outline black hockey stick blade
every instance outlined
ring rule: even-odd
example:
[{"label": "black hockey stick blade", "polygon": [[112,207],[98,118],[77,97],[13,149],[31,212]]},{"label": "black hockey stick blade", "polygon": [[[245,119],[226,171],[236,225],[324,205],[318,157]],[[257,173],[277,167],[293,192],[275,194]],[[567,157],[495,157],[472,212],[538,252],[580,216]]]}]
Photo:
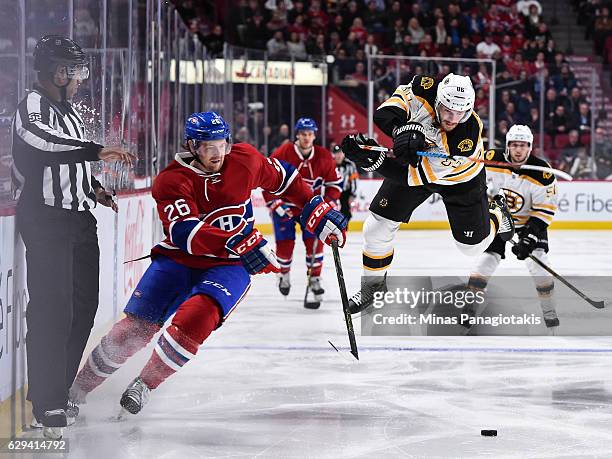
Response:
[{"label": "black hockey stick blade", "polygon": [[358,351],[352,320],[349,310],[348,296],[346,291],[346,287],[339,252],[337,239],[333,239],[331,242],[332,251],[339,285],[341,297],[344,316],[352,355],[359,361]]},{"label": "black hockey stick blade", "polygon": [[604,300],[597,301],[589,298],[586,298],[584,299],[594,307],[598,309],[603,309],[605,306],[605,304]]},{"label": "black hockey stick blade", "polygon": [[544,269],[551,273],[554,277],[560,281],[573,291],[588,303],[595,308],[600,309],[604,309],[604,300],[599,301],[591,299],[562,276],[557,273],[551,268],[541,261],[536,257],[530,254],[529,257]]},{"label": "black hockey stick blade", "polygon": [[[560,281],[593,307],[599,309],[603,309],[605,305],[604,304],[604,300],[598,301],[590,298],[559,274],[550,267],[533,255],[529,253],[529,258],[545,270],[547,271],[554,277]],[[518,244],[513,240],[509,240],[514,245]]]}]

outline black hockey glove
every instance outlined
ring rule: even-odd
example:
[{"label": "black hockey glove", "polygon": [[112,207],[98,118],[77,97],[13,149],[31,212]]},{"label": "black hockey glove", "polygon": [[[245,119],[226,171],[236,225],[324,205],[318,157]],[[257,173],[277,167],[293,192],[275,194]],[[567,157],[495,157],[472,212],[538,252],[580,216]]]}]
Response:
[{"label": "black hockey glove", "polygon": [[396,159],[403,165],[409,164],[417,168],[421,158],[417,155],[417,151],[422,151],[425,146],[425,135],[423,126],[419,123],[413,122],[409,122],[405,125],[394,128],[394,142],[393,149]]},{"label": "black hockey glove", "polygon": [[518,260],[524,260],[532,253],[535,248],[538,241],[538,237],[532,232],[530,227],[525,226],[520,233],[520,237],[518,243],[512,247],[512,251],[516,256]]},{"label": "black hockey glove", "polygon": [[380,146],[375,140],[362,134],[357,134],[355,135],[348,135],[342,140],[341,147],[347,158],[366,171],[373,171],[379,168],[382,164],[386,156],[385,152],[362,149],[363,146]]}]

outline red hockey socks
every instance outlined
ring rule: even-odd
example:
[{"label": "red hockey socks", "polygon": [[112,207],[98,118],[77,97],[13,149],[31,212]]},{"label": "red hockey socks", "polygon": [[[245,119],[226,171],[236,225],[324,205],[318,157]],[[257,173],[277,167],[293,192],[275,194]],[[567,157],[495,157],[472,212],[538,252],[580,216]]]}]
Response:
[{"label": "red hockey socks", "polygon": [[[312,238],[304,240],[304,242],[306,249],[306,265],[307,269],[311,267],[311,277],[319,277],[321,274],[323,261],[323,257],[324,243],[318,239]],[[316,240],[316,252],[313,257],[313,248]]]},{"label": "red hockey socks", "polygon": [[87,393],[96,388],[125,363],[128,358],[146,346],[161,327],[156,324],[129,314],[114,325],[108,334],[103,337],[100,343],[92,352],[76,378],[74,384]]},{"label": "red hockey socks", "polygon": [[218,325],[221,319],[219,308],[213,299],[205,295],[200,294],[192,297],[182,303],[175,315],[170,326],[166,328],[159,339],[151,357],[141,372],[140,377],[150,389],[155,389],[164,381],[195,356],[199,347]]},{"label": "red hockey socks", "polygon": [[279,263],[281,267],[281,273],[288,273],[291,267],[293,250],[294,250],[295,240],[292,239],[288,240],[276,241],[276,256]]}]

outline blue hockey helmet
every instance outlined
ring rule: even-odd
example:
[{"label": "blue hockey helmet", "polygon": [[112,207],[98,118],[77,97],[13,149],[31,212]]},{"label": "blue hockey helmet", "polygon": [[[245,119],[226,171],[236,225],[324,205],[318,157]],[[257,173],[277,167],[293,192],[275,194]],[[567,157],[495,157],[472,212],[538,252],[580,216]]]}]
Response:
[{"label": "blue hockey helmet", "polygon": [[201,141],[224,140],[231,144],[231,134],[230,127],[220,115],[213,111],[206,112],[197,112],[190,115],[187,119],[184,129],[184,138],[186,143],[189,139],[195,141],[196,147]]},{"label": "blue hockey helmet", "polygon": [[297,133],[302,130],[313,131],[315,132],[319,130],[318,129],[316,122],[311,118],[301,118],[297,120],[294,131]]}]

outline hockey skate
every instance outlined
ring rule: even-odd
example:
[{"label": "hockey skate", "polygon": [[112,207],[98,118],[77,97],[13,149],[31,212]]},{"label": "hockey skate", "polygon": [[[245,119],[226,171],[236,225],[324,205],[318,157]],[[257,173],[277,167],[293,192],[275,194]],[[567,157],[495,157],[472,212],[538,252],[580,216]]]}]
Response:
[{"label": "hockey skate", "polygon": [[45,411],[44,414],[43,419],[38,421],[42,429],[43,437],[52,440],[60,440],[63,435],[64,428],[67,424],[67,418],[65,410],[61,409],[57,409],[55,410]]},{"label": "hockey skate", "polygon": [[515,229],[513,218],[506,204],[506,201],[504,196],[500,194],[494,196],[489,205],[490,212],[496,215],[499,225],[497,233],[502,240],[506,242],[514,237]]},{"label": "hockey skate", "polygon": [[[69,426],[73,425],[75,423],[79,413],[79,406],[70,401],[68,401],[67,409],[65,411],[66,421],[66,425]],[[33,415],[32,420],[30,424],[30,428],[35,429],[43,429],[44,426],[42,422],[38,420],[34,414]]]},{"label": "hockey skate", "polygon": [[290,279],[290,273],[288,272],[286,273],[279,273],[278,276],[278,286],[280,293],[284,296],[288,296],[290,291],[291,286]]},{"label": "hockey skate", "polygon": [[130,383],[122,395],[120,402],[120,405],[131,414],[137,414],[145,406],[149,399],[150,393],[150,389],[139,376]]},{"label": "hockey skate", "polygon": [[63,436],[63,432],[64,428],[62,427],[53,427],[43,426],[43,437],[52,440],[61,440]]},{"label": "hockey skate", "polygon": [[362,278],[362,284],[361,289],[352,296],[349,300],[349,311],[352,315],[366,310],[372,306],[374,299],[374,294],[378,292],[387,293],[386,276],[386,272],[384,276],[381,280],[380,277],[370,277]]},{"label": "hockey skate", "polygon": [[30,428],[35,429],[41,429],[43,428],[43,424],[39,421],[37,419],[35,415],[33,415],[32,420],[30,424]]},{"label": "hockey skate", "polygon": [[557,332],[560,322],[557,315],[555,309],[551,310],[543,311],[543,315],[545,324],[549,335],[556,336]]},{"label": "hockey skate", "polygon": [[[69,390],[69,404],[71,403],[77,406],[77,411],[79,406],[87,403],[86,399],[88,392],[84,391],[75,381]],[[78,416],[78,410],[77,413]]]},{"label": "hockey skate", "polygon": [[321,280],[319,276],[316,277],[311,277],[309,281],[308,288],[304,303],[304,307],[308,309],[319,309],[325,290],[321,287]]},{"label": "hockey skate", "polygon": [[67,403],[66,413],[67,421],[67,425],[69,426],[74,424],[79,414],[79,408],[78,404],[73,401],[69,399]]}]

